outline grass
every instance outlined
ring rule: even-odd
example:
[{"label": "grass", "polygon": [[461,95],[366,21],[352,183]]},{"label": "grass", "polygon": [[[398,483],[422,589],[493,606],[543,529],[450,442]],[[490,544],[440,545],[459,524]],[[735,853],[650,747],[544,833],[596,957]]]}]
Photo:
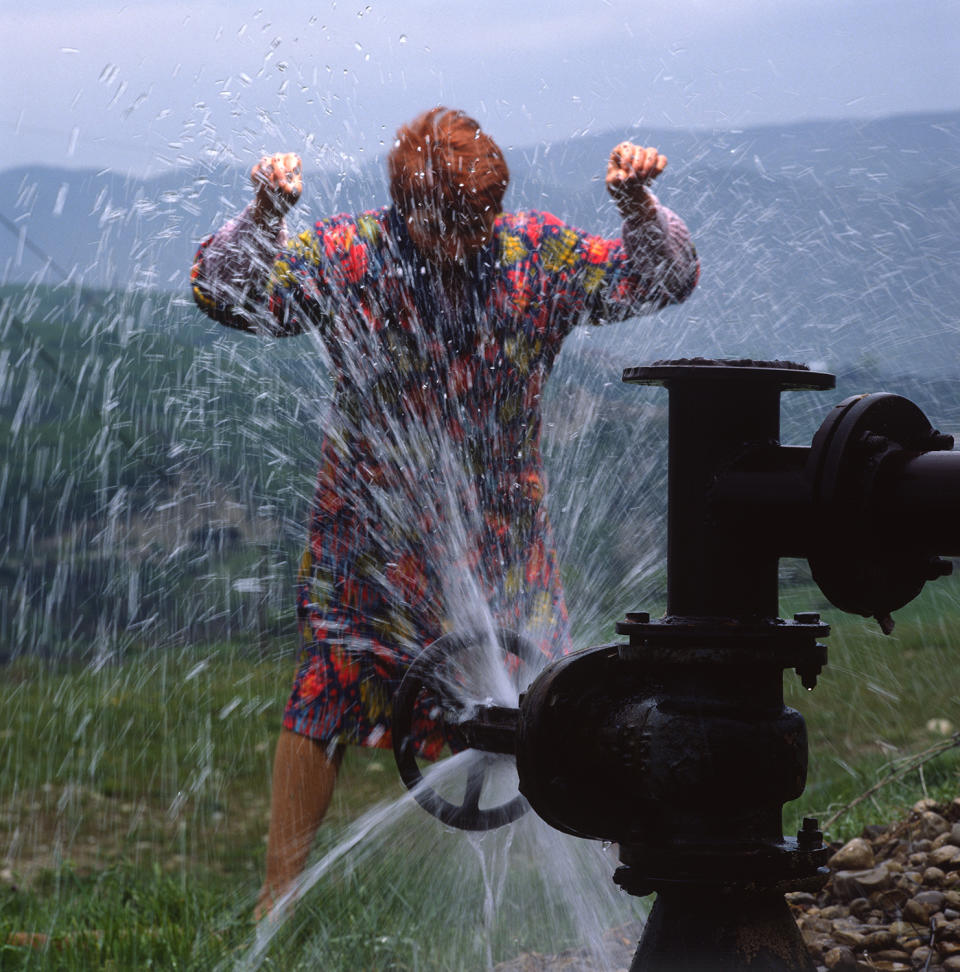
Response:
[{"label": "grass", "polygon": [[[823,821],[911,757],[960,730],[960,580],[953,578],[928,585],[920,597],[895,615],[896,627],[892,635],[884,637],[875,621],[842,614],[830,606],[814,588],[801,588],[786,598],[781,610],[786,617],[798,610],[818,610],[833,629],[828,639],[829,661],[812,693],[805,691],[791,671],[785,674],[785,702],[804,713],[809,733],[810,767],[805,795],[785,808],[784,825],[786,832],[798,826],[804,815],[816,815]],[[951,800],[960,793],[960,750],[954,748],[892,784],[838,819],[828,838],[844,840],[859,833],[864,825],[897,817],[921,797]]]},{"label": "grass", "polygon": [[[60,667],[24,657],[5,668],[0,694],[0,944],[1,969],[209,969],[231,966],[251,943],[250,909],[261,878],[273,744],[294,661],[287,647],[276,644],[266,652],[232,642],[178,653],[142,651],[118,665]],[[807,792],[784,810],[785,831],[795,829],[804,815],[830,816],[907,758],[959,729],[960,673],[955,647],[960,641],[959,583],[941,581],[898,615],[895,635],[885,639],[873,623],[844,617],[820,603],[814,589],[796,589],[785,599],[783,614],[819,608],[831,624],[830,662],[814,692],[805,692],[791,672],[785,675],[787,702],[803,712],[809,729],[811,761]],[[437,931],[453,899],[467,914],[483,911],[482,882],[457,881],[468,847],[437,828],[421,845],[398,840],[374,850],[376,867],[346,866],[307,895],[266,954],[265,968],[442,969],[482,967],[475,944],[461,967],[452,953],[457,940]],[[898,780],[838,819],[828,837],[845,840],[867,824],[895,819],[919,798],[952,799],[957,795],[960,755],[955,748]],[[351,750],[316,855],[326,852],[368,806],[402,793],[389,753]],[[538,900],[539,863],[533,859],[504,896],[509,929],[493,946],[494,959],[528,949],[549,950],[562,920],[513,903]]]}]

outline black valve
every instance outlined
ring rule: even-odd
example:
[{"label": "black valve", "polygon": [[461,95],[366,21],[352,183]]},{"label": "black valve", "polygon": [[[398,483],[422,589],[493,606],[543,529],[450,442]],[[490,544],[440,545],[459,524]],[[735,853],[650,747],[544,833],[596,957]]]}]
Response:
[{"label": "black valve", "polygon": [[[792,668],[812,690],[828,658],[820,639],[830,632],[817,613],[801,612],[790,622],[779,617],[778,562],[781,557],[806,558],[825,597],[842,610],[876,617],[887,634],[894,626],[890,615],[917,595],[926,582],[951,572],[946,557],[960,556],[960,457],[915,404],[891,394],[847,398],[827,415],[810,447],[780,445],[779,398],[786,389],[832,389],[835,377],[788,362],[667,361],[625,371],[624,381],[665,386],[670,394],[667,615],[660,619],[632,610],[616,628],[628,641],[595,647],[557,659],[540,671],[518,701],[463,700],[464,662],[485,643],[478,634],[442,637],[415,659],[394,703],[394,750],[402,777],[423,807],[450,825],[485,830],[514,820],[530,807],[556,830],[619,844],[621,863],[614,880],[632,894],[659,894],[632,968],[652,972],[762,969],[793,972],[813,967],[782,896],[785,889],[816,889],[826,878],[827,850],[815,818],[807,818],[795,837],[782,834],[782,807],[804,790],[807,761],[806,730],[801,714],[784,706],[782,674]],[[431,695],[454,748],[480,751],[459,804],[448,802],[422,781],[410,739],[413,711],[423,692]],[[514,758],[521,793],[497,807],[480,807],[489,759]],[[502,630],[495,635],[499,654],[527,672],[518,682],[525,686],[542,660],[523,638]],[[713,902],[706,915],[699,907],[706,895]]]}]

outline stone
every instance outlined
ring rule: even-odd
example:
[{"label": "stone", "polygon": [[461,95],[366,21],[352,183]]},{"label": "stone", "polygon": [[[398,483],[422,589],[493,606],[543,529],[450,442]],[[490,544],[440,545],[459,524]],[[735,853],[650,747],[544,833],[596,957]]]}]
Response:
[{"label": "stone", "polygon": [[928,855],[928,860],[931,865],[942,867],[945,865],[950,865],[960,861],[960,847],[952,844],[946,844],[936,849],[930,851]]},{"label": "stone", "polygon": [[870,961],[874,968],[881,969],[892,969],[890,970],[902,969],[906,970],[911,968],[911,956],[908,952],[897,949],[891,949],[874,952],[870,956]]},{"label": "stone", "polygon": [[857,966],[857,960],[855,954],[850,948],[843,946],[837,946],[826,952],[824,956],[824,963],[831,972],[856,972]]},{"label": "stone", "polygon": [[831,921],[838,918],[846,917],[851,909],[842,905],[830,905],[821,909],[819,913],[820,917]]},{"label": "stone", "polygon": [[942,965],[944,972],[960,972],[960,955],[953,955],[948,957],[943,961]]},{"label": "stone", "polygon": [[930,866],[925,869],[922,876],[923,885],[936,888],[942,885],[946,876],[944,871],[938,867]]},{"label": "stone", "polygon": [[816,958],[822,958],[824,954],[836,945],[830,935],[816,934],[809,938],[804,933],[804,941],[809,952]]},{"label": "stone", "polygon": [[909,893],[905,890],[901,888],[892,888],[874,895],[872,899],[883,911],[893,913],[901,911],[903,906],[910,897]]},{"label": "stone", "polygon": [[816,897],[809,892],[799,891],[785,893],[785,899],[789,905],[804,906],[811,906],[816,904]]},{"label": "stone", "polygon": [[891,949],[896,946],[896,936],[886,928],[866,935],[865,946],[871,952],[882,950]]},{"label": "stone", "polygon": [[929,969],[932,963],[937,960],[937,953],[928,945],[922,945],[918,948],[915,948],[910,956],[910,964],[916,969]]},{"label": "stone", "polygon": [[903,915],[906,920],[918,925],[922,925],[926,924],[929,913],[923,905],[913,898],[906,903],[903,910]]},{"label": "stone", "polygon": [[851,929],[834,927],[833,933],[836,941],[853,949],[858,950],[862,949],[866,947],[866,936],[861,933]]},{"label": "stone", "polygon": [[864,896],[851,900],[848,907],[850,913],[861,920],[864,920],[870,914],[872,907],[870,900]]},{"label": "stone", "polygon": [[888,930],[899,939],[909,939],[914,937],[918,934],[918,929],[917,925],[911,922],[902,920],[895,920],[889,924]]},{"label": "stone", "polygon": [[933,914],[939,911],[943,908],[945,900],[945,895],[941,892],[937,890],[925,890],[915,894],[913,900],[919,903],[926,911],[928,916]]},{"label": "stone", "polygon": [[823,934],[830,934],[833,930],[833,924],[829,920],[819,917],[807,916],[802,918],[798,921],[798,925],[803,933],[809,932],[812,934],[818,933]]},{"label": "stone", "polygon": [[921,836],[931,841],[944,832],[949,830],[950,826],[945,818],[932,810],[928,810],[921,814],[917,827],[917,833]]},{"label": "stone", "polygon": [[851,900],[858,897],[868,896],[875,892],[884,890],[889,887],[892,882],[892,877],[885,864],[881,864],[871,869],[850,871],[842,870],[834,873],[832,879],[833,889],[838,898],[842,900]]},{"label": "stone", "polygon": [[922,814],[936,807],[937,805],[936,801],[929,798],[923,798],[915,803],[912,808],[913,812],[918,814]]},{"label": "stone", "polygon": [[874,867],[876,862],[873,849],[868,841],[860,837],[856,837],[846,843],[830,858],[828,864],[832,870],[866,870]]},{"label": "stone", "polygon": [[960,822],[958,822],[953,824],[948,837],[949,842],[957,846],[960,846]]}]

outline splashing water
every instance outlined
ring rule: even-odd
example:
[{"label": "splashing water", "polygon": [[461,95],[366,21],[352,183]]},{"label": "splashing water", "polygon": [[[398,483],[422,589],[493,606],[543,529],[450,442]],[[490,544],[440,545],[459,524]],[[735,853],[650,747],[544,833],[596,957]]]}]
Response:
[{"label": "splashing water", "polygon": [[[384,892],[372,890],[384,881],[402,898],[410,933],[420,939],[422,968],[464,969],[491,968],[511,936],[529,936],[531,923],[537,925],[537,939],[556,947],[572,941],[581,947],[596,972],[615,969],[602,933],[638,917],[637,905],[617,890],[610,880],[611,858],[599,845],[561,835],[530,813],[507,827],[481,834],[448,830],[425,816],[410,793],[400,799],[376,805],[352,823],[336,844],[305,871],[295,887],[278,903],[273,916],[259,925],[255,941],[237,965],[243,969],[261,968],[277,935],[292,933],[285,924],[309,930],[312,937],[303,945],[303,959],[340,968],[337,915],[312,912],[310,890],[321,884],[332,884],[339,894],[364,893],[379,898]],[[462,752],[427,769],[423,785],[441,789],[467,771],[476,754]],[[351,885],[350,877],[362,875],[362,886]],[[364,933],[377,945],[375,927]],[[509,790],[509,782],[501,780],[501,791]]]},{"label": "splashing water", "polygon": [[[122,660],[155,655],[248,638],[254,652],[291,654],[294,577],[330,394],[329,355],[315,336],[274,343],[224,333],[198,319],[182,294],[193,244],[240,207],[242,174],[220,167],[253,149],[249,133],[225,151],[197,117],[184,128],[190,140],[208,139],[208,163],[188,171],[175,166],[147,181],[113,175],[18,173],[5,184],[4,209],[14,220],[0,312],[0,406],[6,426],[0,494],[4,539],[0,642],[5,659],[28,654],[87,664],[105,675]],[[849,374],[841,395],[894,368],[924,376],[898,387],[949,427],[958,425],[955,396],[943,363],[957,360],[954,212],[930,190],[920,214],[908,179],[885,151],[882,179],[836,148],[834,168],[806,169],[775,132],[659,135],[675,161],[662,190],[667,202],[688,220],[699,246],[706,276],[690,305],[648,320],[571,334],[545,389],[542,447],[550,482],[546,500],[555,530],[576,648],[598,642],[626,609],[656,610],[663,602],[666,402],[659,392],[620,387],[619,369],[656,358],[720,354],[818,361]],[[399,950],[397,941],[378,942],[388,907],[401,913],[405,948],[422,968],[483,968],[524,948],[586,944],[598,968],[609,968],[601,933],[636,916],[638,907],[610,883],[613,863],[599,846],[556,834],[530,813],[510,826],[479,837],[445,830],[408,796],[374,806],[341,831],[320,834],[325,848],[303,876],[285,921],[261,927],[241,963],[251,969],[266,963],[281,937],[290,953],[318,965],[353,935],[382,958]],[[446,431],[427,424],[402,430],[386,421],[376,431],[405,453],[403,490],[350,497],[385,524],[405,525],[413,503],[439,506],[448,525],[436,564],[448,624],[493,633],[494,621],[484,590],[491,580],[470,569],[466,539],[480,514]],[[600,192],[585,191],[618,136],[602,141],[592,136],[514,154],[511,206],[549,207],[575,225],[616,234]],[[311,158],[318,171],[300,208],[313,216],[374,206],[385,193],[379,168],[366,168],[334,142]],[[69,729],[78,780],[98,792],[110,789],[97,764],[111,737],[78,712]],[[482,654],[483,668],[450,682],[464,702],[491,699],[515,705],[517,688],[494,651]],[[182,823],[194,797],[210,793],[217,770],[199,728],[190,785],[176,786],[170,814]],[[830,401],[793,395],[783,441],[806,441]],[[427,769],[424,784],[454,794],[475,755],[464,752]],[[121,687],[104,680],[103,699],[154,688],[158,670],[149,665]],[[37,255],[89,214],[92,234],[53,258]],[[365,927],[340,926],[339,895],[371,902]],[[508,760],[499,762],[490,782],[492,804],[516,791]],[[221,705],[219,716],[276,712],[280,702],[264,697],[248,712]],[[284,144],[310,140],[267,119],[266,134]],[[51,668],[50,697],[66,694],[69,676]],[[182,692],[203,680],[191,661]],[[864,127],[864,145],[883,141]],[[267,791],[265,773],[250,787]]]}]

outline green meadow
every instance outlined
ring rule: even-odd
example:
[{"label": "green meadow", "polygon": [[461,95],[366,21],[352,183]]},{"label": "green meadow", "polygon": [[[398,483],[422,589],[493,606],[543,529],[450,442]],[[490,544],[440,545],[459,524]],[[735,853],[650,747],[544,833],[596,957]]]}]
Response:
[{"label": "green meadow", "polygon": [[[284,644],[257,645],[234,641],[157,655],[148,651],[98,669],[79,664],[54,665],[23,657],[6,666],[0,697],[0,833],[6,853],[0,896],[0,968],[212,968],[238,960],[252,943],[251,909],[262,874],[272,748],[294,661]],[[802,710],[809,727],[811,762],[807,791],[784,811],[784,828],[789,834],[808,813],[824,820],[884,779],[896,777],[837,818],[826,836],[839,841],[856,834],[865,824],[894,820],[922,796],[951,800],[957,793],[959,763],[955,732],[960,686],[960,614],[956,610],[957,585],[947,580],[900,613],[896,632],[886,639],[867,621],[838,617],[829,640],[830,661],[814,691],[806,692],[791,671],[784,674],[788,703]],[[320,883],[298,906],[300,921],[283,930],[266,954],[264,968],[316,967],[316,936],[322,936],[326,969],[442,969],[455,967],[438,940],[424,930],[424,904],[412,908],[403,896],[444,894],[443,864],[434,864],[429,890],[417,878],[422,864],[400,855],[365,874],[363,865],[335,881]],[[402,793],[389,753],[349,750],[332,810],[315,850],[321,855],[367,807]],[[539,940],[534,920],[526,938],[498,942],[495,961],[530,948],[542,951],[569,943]],[[944,751],[914,766],[909,760],[939,745]],[[797,608],[810,606],[812,592],[796,592]],[[366,881],[381,883],[380,893],[362,889]]]}]

